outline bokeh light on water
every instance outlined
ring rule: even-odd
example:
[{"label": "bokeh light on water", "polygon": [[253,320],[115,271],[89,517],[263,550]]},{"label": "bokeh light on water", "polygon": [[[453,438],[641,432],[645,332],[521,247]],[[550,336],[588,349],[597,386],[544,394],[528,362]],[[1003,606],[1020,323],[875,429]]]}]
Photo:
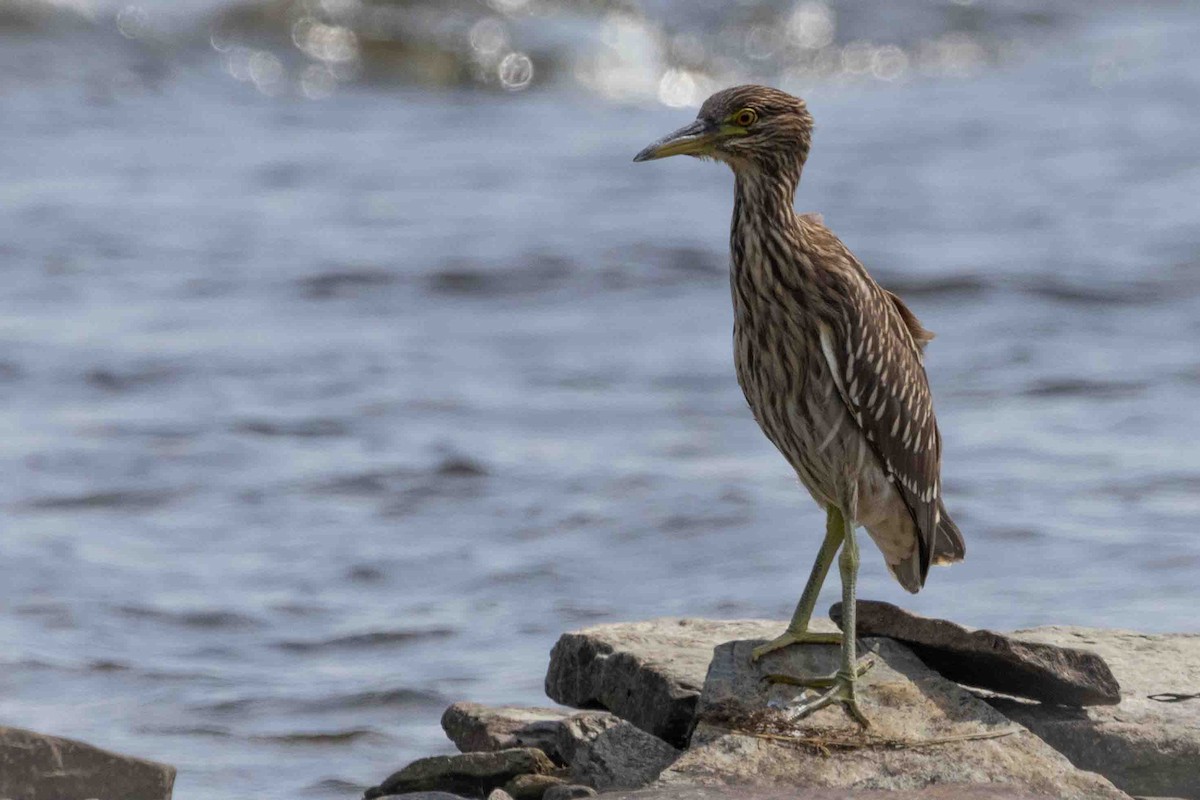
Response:
[{"label": "bokeh light on water", "polygon": [[[891,11],[881,2],[845,7],[817,0],[795,2],[701,3],[667,14],[662,3],[597,2],[580,5],[540,0],[484,3],[471,0],[385,2],[357,0],[266,0],[229,4],[192,0],[181,5],[157,1],[122,5],[98,0],[61,3],[7,0],[8,16],[22,27],[87,27],[100,34],[107,29],[156,50],[181,53],[198,44],[200,30],[229,75],[266,93],[325,99],[340,85],[397,81],[435,86],[468,85],[510,90],[569,81],[618,101],[660,101],[670,106],[694,105],[714,87],[749,80],[767,81],[798,90],[820,81],[898,80],[913,70],[923,75],[964,75],[1003,56],[1015,43],[1036,42],[1054,13],[1003,6],[998,10],[912,7],[906,12]],[[870,24],[874,13],[895,24]]]},{"label": "bokeh light on water", "polygon": [[595,622],[660,615],[787,616],[812,556],[822,519],[753,424],[731,374],[727,261],[730,179],[725,169],[681,160],[631,165],[644,144],[685,122],[712,89],[758,79],[806,94],[818,131],[797,204],[818,212],[937,334],[928,361],[945,440],[947,501],[969,537],[969,560],[905,596],[866,546],[861,593],[996,628],[1064,621],[1147,629],[1195,629],[1200,483],[1200,243],[1196,222],[1200,12],[1194,4],[893,0],[685,2],[170,0],[0,1],[0,306],[0,504],[0,721],[60,733],[179,765],[178,798],[349,798],[408,759],[447,748],[436,719],[452,699],[539,704],[545,655],[559,631]]}]

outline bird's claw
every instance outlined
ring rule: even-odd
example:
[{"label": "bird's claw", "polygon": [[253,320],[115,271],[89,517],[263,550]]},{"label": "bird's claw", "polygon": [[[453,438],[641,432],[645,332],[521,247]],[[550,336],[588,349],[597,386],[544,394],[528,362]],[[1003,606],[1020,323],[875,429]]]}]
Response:
[{"label": "bird's claw", "polygon": [[[800,677],[777,673],[764,675],[763,679],[771,683],[815,689],[826,689],[834,686],[840,673],[835,673],[830,675],[814,677]],[[876,665],[874,658],[865,658],[856,665],[856,677],[861,677]]]},{"label": "bird's claw", "polygon": [[790,629],[773,640],[753,649],[751,656],[752,662],[756,663],[770,653],[795,645],[813,644],[832,645],[840,645],[842,636],[840,633],[820,633],[804,631],[794,631]]},{"label": "bird's claw", "polygon": [[848,715],[864,729],[869,728],[870,723],[857,704],[856,685],[857,677],[840,670],[832,679],[832,685],[823,693],[792,708],[792,721],[802,719],[823,708],[836,703],[841,705]]}]

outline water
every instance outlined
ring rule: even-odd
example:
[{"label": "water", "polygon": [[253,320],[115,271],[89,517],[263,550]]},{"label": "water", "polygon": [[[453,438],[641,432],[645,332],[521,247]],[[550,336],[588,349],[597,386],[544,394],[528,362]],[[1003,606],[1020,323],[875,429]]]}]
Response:
[{"label": "water", "polygon": [[[732,376],[726,251],[732,180],[722,167],[681,160],[633,166],[633,153],[695,112],[658,103],[688,101],[714,83],[760,74],[808,96],[819,130],[797,206],[817,211],[938,336],[927,356],[944,437],[947,501],[968,538],[968,561],[935,573],[921,596],[905,596],[867,544],[860,593],[977,625],[1012,628],[1050,622],[1195,631],[1200,507],[1200,237],[1196,224],[1200,9],[1191,4],[1029,7],[978,1],[969,6],[741,4],[723,16],[720,5],[651,4],[647,21],[600,7],[571,16],[511,4],[453,6],[446,20],[415,6],[401,55],[363,51],[347,62],[299,57],[278,20],[211,23],[210,6],[67,7],[30,25],[31,4],[0,5],[0,269],[0,375],[4,524],[0,547],[0,722],[71,736],[178,765],[177,798],[349,798],[415,756],[449,750],[436,721],[449,701],[539,703],[547,652],[561,631],[598,622],[668,615],[786,617],[806,576],[823,520],[752,422]],[[819,51],[732,59],[728,39],[801,11],[812,24],[791,34],[833,39]],[[467,54],[427,42],[462,41],[483,16],[502,21],[505,46]],[[499,89],[500,59],[527,50],[535,72],[524,92]]]}]

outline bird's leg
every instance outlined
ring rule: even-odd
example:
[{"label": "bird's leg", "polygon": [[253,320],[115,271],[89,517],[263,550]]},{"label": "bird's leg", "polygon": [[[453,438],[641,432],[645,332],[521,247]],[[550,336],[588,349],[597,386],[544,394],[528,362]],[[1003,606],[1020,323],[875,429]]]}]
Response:
[{"label": "bird's leg", "polygon": [[756,662],[769,653],[795,644],[839,644],[840,636],[834,633],[812,633],[807,630],[821,588],[845,535],[840,512],[835,505],[830,504],[827,509],[827,523],[825,537],[791,621],[784,633],[770,642],[754,649],[751,659]]},{"label": "bird's leg", "polygon": [[792,719],[800,719],[822,708],[835,703],[841,704],[848,714],[865,729],[870,723],[858,707],[856,693],[856,682],[862,671],[856,660],[856,581],[859,562],[859,555],[852,521],[847,515],[839,514],[842,518],[845,533],[839,564],[842,586],[842,662],[828,689],[820,695],[795,707]]}]

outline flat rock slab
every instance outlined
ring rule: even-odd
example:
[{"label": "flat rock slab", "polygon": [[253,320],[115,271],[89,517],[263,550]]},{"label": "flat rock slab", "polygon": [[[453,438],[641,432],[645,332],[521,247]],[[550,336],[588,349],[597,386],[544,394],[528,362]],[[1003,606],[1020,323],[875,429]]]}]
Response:
[{"label": "flat rock slab", "polygon": [[87,800],[91,798],[130,800],[170,800],[176,769],[167,765],[106,751],[81,742],[16,728],[0,727],[0,797],[16,800]]},{"label": "flat rock slab", "polygon": [[987,698],[989,703],[1042,738],[1081,768],[1098,772],[1132,795],[1200,799],[1200,698],[1175,702],[1159,702],[1149,697],[1170,693],[1188,695],[1200,692],[1200,634],[1147,634],[1118,630],[1053,626],[1014,632],[1013,636],[1023,641],[1095,650],[1107,661],[1122,685],[1122,701],[1116,706],[1075,709],[1027,703],[1007,698]]},{"label": "flat rock slab", "polygon": [[872,651],[876,665],[860,682],[860,706],[873,724],[868,736],[837,706],[826,708],[797,723],[769,706],[793,701],[798,689],[764,681],[767,674],[828,675],[838,668],[839,648],[815,645],[779,650],[753,665],[750,651],[765,640],[729,642],[716,648],[699,705],[699,723],[692,737],[691,748],[660,776],[657,788],[697,786],[826,789],[881,789],[911,791],[942,784],[993,784],[1003,789],[1005,797],[1042,794],[1061,800],[1127,800],[1127,796],[1102,777],[1076,769],[1065,757],[973,695],[930,669],[904,646],[890,639],[864,639],[865,650]]},{"label": "flat rock slab", "polygon": [[[1102,657],[1086,649],[1017,638],[987,630],[973,630],[946,620],[922,617],[891,604],[877,601],[861,600],[857,603],[857,631],[859,636],[882,636],[904,642],[929,666],[944,676],[958,683],[1044,702],[1076,706],[1115,705],[1121,700],[1119,683]],[[830,608],[830,617],[840,625],[841,602]]]},{"label": "flat rock slab", "polygon": [[467,702],[452,704],[444,713],[441,722],[444,731],[461,752],[482,752],[524,747],[537,747],[561,765],[572,763],[578,746],[593,739],[603,731],[620,723],[620,718],[607,712],[509,706],[490,706]]},{"label": "flat rock slab", "polygon": [[441,791],[472,797],[486,797],[492,790],[503,787],[516,776],[528,774],[550,775],[556,768],[545,752],[535,748],[515,748],[506,750],[424,758],[413,762],[390,776],[378,786],[367,789],[364,795],[367,800],[397,794]]},{"label": "flat rock slab", "polygon": [[909,791],[804,788],[774,789],[759,787],[716,788],[710,787],[684,787],[654,788],[637,791],[604,793],[600,797],[610,800],[1058,800],[1054,795],[1032,794],[1006,787],[972,784],[950,784]]},{"label": "flat rock slab", "polygon": [[[548,697],[565,705],[583,708],[601,707],[677,747],[686,746],[695,721],[696,708],[713,650],[718,644],[735,639],[774,637],[783,631],[787,622],[763,620],[723,621],[696,619],[667,618],[648,621],[602,625],[562,635],[552,650],[545,686]],[[836,629],[829,620],[817,619],[811,629],[831,632]]]},{"label": "flat rock slab", "polygon": [[441,727],[461,752],[493,751],[524,747],[536,747],[551,755],[554,750],[558,727],[573,712],[561,709],[506,706],[494,707],[468,702],[458,702],[447,708],[441,719]]}]

